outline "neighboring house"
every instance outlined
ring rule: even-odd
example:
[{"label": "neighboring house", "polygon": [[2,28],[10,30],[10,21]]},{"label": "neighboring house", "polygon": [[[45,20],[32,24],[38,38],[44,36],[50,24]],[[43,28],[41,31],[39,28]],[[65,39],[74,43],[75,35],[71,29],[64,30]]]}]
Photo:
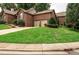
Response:
[{"label": "neighboring house", "polygon": [[17,18],[17,14],[16,16],[17,12],[17,11],[4,10],[3,15],[3,20],[7,22],[5,23],[11,23],[12,21],[13,20]]},{"label": "neighboring house", "polygon": [[49,19],[53,17],[54,18],[56,18],[55,11],[53,10],[47,10],[39,12],[37,12],[32,8],[28,10],[25,10],[23,9],[16,11],[4,10],[3,17],[4,20],[8,23],[9,23],[13,20],[15,19],[19,20],[20,19],[24,20],[25,24],[26,27],[39,26],[45,26],[45,25]]},{"label": "neighboring house", "polygon": [[57,18],[59,21],[59,25],[64,25],[64,24],[66,17],[66,13],[64,12],[58,12],[60,13],[56,13]]}]

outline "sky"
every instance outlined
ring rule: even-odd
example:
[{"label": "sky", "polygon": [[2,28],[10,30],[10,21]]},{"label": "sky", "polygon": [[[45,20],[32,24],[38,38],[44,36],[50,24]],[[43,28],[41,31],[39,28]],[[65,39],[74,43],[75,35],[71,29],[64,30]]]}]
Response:
[{"label": "sky", "polygon": [[67,11],[66,10],[66,8],[68,3],[52,3],[50,9],[54,9],[56,13],[61,12]]},{"label": "sky", "polygon": [[[56,13],[66,11],[66,8],[68,3],[52,3],[50,9],[54,9]],[[0,11],[1,13],[1,9],[0,7]]]}]

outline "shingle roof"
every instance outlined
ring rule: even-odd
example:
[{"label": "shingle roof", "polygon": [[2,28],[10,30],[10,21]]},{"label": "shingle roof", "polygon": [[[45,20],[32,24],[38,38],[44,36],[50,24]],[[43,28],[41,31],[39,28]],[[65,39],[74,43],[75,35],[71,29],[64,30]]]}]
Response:
[{"label": "shingle roof", "polygon": [[53,10],[46,10],[44,11],[38,12],[35,14],[41,14],[46,13],[53,12]]},{"label": "shingle roof", "polygon": [[27,10],[23,9],[22,10],[27,13],[31,14],[35,14],[36,12],[37,11],[33,8],[31,8]]},{"label": "shingle roof", "polygon": [[61,13],[56,13],[56,15],[57,17],[62,16],[66,16],[66,12],[59,12]]},{"label": "shingle roof", "polygon": [[22,10],[27,13],[33,14],[34,15],[46,13],[52,12],[54,10],[47,10],[39,12],[36,13],[35,9],[33,8],[31,8],[27,10],[23,9]]},{"label": "shingle roof", "polygon": [[[37,12],[32,8],[31,8],[27,10],[23,9],[19,9],[27,13],[31,14],[35,14]],[[15,11],[7,10],[5,8],[4,13],[5,13],[13,15],[16,15],[19,10]]]},{"label": "shingle roof", "polygon": [[[30,14],[34,15],[46,13],[53,12],[55,10],[47,10],[39,12],[36,13],[36,12],[34,8],[31,8],[27,10],[23,9],[20,9],[23,11]],[[5,10],[4,9],[4,13],[11,14],[12,15],[16,15],[18,11],[17,9],[17,11]]]},{"label": "shingle roof", "polygon": [[5,13],[13,15],[16,15],[18,11],[14,11],[8,10],[4,10],[4,14]]}]

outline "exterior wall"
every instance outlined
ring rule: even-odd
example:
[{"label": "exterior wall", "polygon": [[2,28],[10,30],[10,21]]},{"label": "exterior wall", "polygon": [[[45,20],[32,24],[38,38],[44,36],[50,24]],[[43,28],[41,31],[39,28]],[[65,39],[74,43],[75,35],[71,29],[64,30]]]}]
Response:
[{"label": "exterior wall", "polygon": [[11,23],[12,21],[12,20],[16,19],[16,16],[4,13],[3,18],[3,20],[7,22],[7,23]]},{"label": "exterior wall", "polygon": [[25,22],[25,26],[28,27],[32,27],[34,25],[33,16],[29,14],[25,13],[23,15],[24,17],[23,18]]},{"label": "exterior wall", "polygon": [[20,19],[20,14],[23,13],[23,19],[25,23],[25,26],[28,27],[32,27],[33,25],[33,16],[30,14],[26,13],[22,11],[20,11],[17,16],[17,19]]},{"label": "exterior wall", "polygon": [[[23,11],[19,11],[17,15],[17,19],[20,19],[20,14],[23,13],[24,14]],[[23,16],[24,19],[24,15]]]},{"label": "exterior wall", "polygon": [[34,16],[34,20],[47,20],[51,18],[51,13],[46,13],[44,14],[38,14]]},{"label": "exterior wall", "polygon": [[65,16],[59,16],[61,17],[57,17],[59,21],[60,26],[61,25],[64,25],[65,20]]}]

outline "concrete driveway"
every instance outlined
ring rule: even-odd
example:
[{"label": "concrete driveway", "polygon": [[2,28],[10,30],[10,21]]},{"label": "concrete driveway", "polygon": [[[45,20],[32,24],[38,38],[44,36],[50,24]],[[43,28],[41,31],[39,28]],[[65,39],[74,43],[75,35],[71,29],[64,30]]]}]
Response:
[{"label": "concrete driveway", "polygon": [[0,30],[0,35],[4,35],[5,34],[14,32],[19,31],[26,29],[36,28],[34,27],[18,27],[16,28],[7,29],[3,30]]}]

